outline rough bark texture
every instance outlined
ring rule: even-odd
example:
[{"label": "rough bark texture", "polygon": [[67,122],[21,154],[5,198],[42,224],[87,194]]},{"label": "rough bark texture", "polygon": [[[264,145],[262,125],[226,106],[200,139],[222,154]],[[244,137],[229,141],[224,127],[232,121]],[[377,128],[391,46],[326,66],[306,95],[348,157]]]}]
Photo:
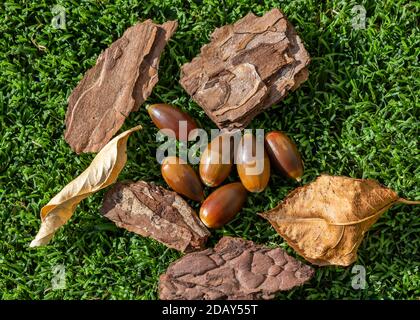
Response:
[{"label": "rough bark texture", "polygon": [[188,63],[182,66],[181,73],[181,85],[204,110],[219,128],[226,128],[230,130],[237,128],[243,129],[258,113],[284,98],[290,90],[294,90],[308,78],[308,72],[306,68],[310,60],[309,55],[302,42],[292,26],[279,9],[273,9],[262,17],[258,17],[250,13],[232,25],[227,25],[215,30],[211,37],[211,42],[201,48],[201,54]]},{"label": "rough bark texture", "polygon": [[69,97],[66,118],[66,124],[65,139],[76,153],[89,152],[98,152],[112,137],[119,129],[130,112],[138,110],[139,106],[147,99],[158,80],[158,68],[160,55],[169,39],[177,27],[177,21],[170,21],[160,25],[154,24],[150,19],[142,23],[138,23],[125,31],[122,37],[117,40],[99,56],[95,66],[88,71]]},{"label": "rough bark texture", "polygon": [[165,274],[160,276],[159,289],[160,299],[188,299],[192,300],[199,299],[211,300],[216,299],[272,299],[276,292],[293,288],[306,282],[313,276],[314,272],[312,268],[301,263],[289,256],[280,248],[270,249],[239,238],[223,237],[213,249],[209,249],[199,252],[188,254],[170,265]]},{"label": "rough bark texture", "polygon": [[118,226],[146,237],[150,237],[172,248],[185,252],[203,249],[206,241],[210,233],[201,222],[192,208],[176,193],[150,183],[141,181],[137,182],[128,182],[118,183],[110,190],[106,193],[101,211],[103,215],[113,221]]}]

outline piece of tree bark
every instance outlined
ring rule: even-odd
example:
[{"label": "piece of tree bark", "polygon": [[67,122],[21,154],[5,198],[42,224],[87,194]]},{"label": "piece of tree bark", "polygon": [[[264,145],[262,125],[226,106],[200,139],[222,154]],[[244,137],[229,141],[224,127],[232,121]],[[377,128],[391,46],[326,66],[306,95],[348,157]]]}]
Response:
[{"label": "piece of tree bark", "polygon": [[314,270],[286,254],[284,250],[280,248],[271,249],[240,238],[223,237],[215,247],[216,248],[188,254],[170,265],[165,274],[160,276],[159,287],[159,299],[182,299],[195,300],[202,299],[206,300],[223,299],[272,299],[276,292],[287,290],[306,282],[314,275]]},{"label": "piece of tree bark", "polygon": [[142,23],[138,23],[125,31],[122,37],[117,40],[99,56],[94,67],[87,71],[84,77],[73,91],[69,98],[66,116],[66,124],[65,139],[76,153],[89,152],[98,152],[112,137],[120,128],[130,112],[137,111],[140,105],[147,99],[158,80],[158,70],[160,55],[169,39],[177,28],[177,21],[169,21],[161,25],[154,24],[150,19]]},{"label": "piece of tree bark", "polygon": [[118,183],[110,190],[106,193],[101,211],[104,216],[111,220],[118,226],[146,237],[150,237],[170,247],[183,252],[186,252],[203,249],[206,241],[210,233],[201,222],[194,211],[185,200],[176,193],[150,183],[141,181],[137,182],[126,182]]},{"label": "piece of tree bark", "polygon": [[259,113],[285,97],[289,91],[294,90],[309,77],[307,67],[310,61],[309,55],[302,42],[292,26],[279,9],[273,9],[260,18],[250,13],[232,25],[227,25],[215,30],[211,36],[211,42],[201,48],[201,53],[190,62],[182,66],[180,83],[184,88],[216,124],[219,128],[232,130],[237,128],[242,129]]}]

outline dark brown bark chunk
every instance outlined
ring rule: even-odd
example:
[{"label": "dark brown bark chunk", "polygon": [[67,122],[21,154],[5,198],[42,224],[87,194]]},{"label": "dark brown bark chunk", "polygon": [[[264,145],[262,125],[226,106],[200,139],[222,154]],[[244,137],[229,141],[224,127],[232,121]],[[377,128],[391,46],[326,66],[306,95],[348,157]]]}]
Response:
[{"label": "dark brown bark chunk", "polygon": [[259,113],[284,98],[288,92],[294,90],[308,78],[308,72],[306,68],[310,61],[309,54],[305,49],[301,40],[292,26],[279,9],[273,9],[262,17],[258,17],[250,13],[232,25],[227,25],[215,30],[211,37],[211,42],[202,47],[200,55],[182,66],[180,83],[184,88],[216,124],[221,129],[226,128],[231,130],[236,128],[243,129]]},{"label": "dark brown bark chunk", "polygon": [[191,300],[202,299],[206,300],[221,299],[272,299],[276,292],[287,290],[303,284],[313,276],[314,270],[286,254],[286,252],[280,248],[271,249],[239,238],[223,237],[215,247],[216,248],[188,254],[170,265],[165,274],[160,276],[159,289],[160,299],[186,299]]},{"label": "dark brown bark chunk", "polygon": [[98,152],[112,137],[120,128],[130,112],[137,111],[140,105],[147,99],[158,80],[158,67],[161,53],[177,26],[177,21],[170,21],[160,25],[154,24],[150,19],[142,23],[138,23],[125,31],[122,37],[117,40],[99,56],[94,67],[87,71],[84,77],[73,91],[69,98],[66,116],[66,124],[65,139],[76,153],[89,152]]},{"label": "dark brown bark chunk", "polygon": [[186,252],[203,249],[206,241],[210,234],[206,227],[202,224],[194,210],[176,193],[150,183],[140,181],[138,182],[124,182],[118,183],[106,193],[101,211],[104,216],[111,220],[118,226],[146,237],[150,237],[170,247],[183,252]]}]

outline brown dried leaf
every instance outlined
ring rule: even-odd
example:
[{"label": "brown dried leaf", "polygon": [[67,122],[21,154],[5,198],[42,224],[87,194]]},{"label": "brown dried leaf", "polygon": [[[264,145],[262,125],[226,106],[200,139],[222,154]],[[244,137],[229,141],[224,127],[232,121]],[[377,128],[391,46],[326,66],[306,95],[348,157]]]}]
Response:
[{"label": "brown dried leaf", "polygon": [[240,238],[223,237],[214,248],[188,254],[171,264],[164,275],[160,275],[159,286],[159,297],[164,300],[171,299],[204,300],[227,299],[232,300],[245,299],[249,300],[256,299],[271,299],[278,291],[289,290],[306,282],[311,279],[314,273],[313,269],[290,256],[281,248],[268,248]]},{"label": "brown dried leaf", "polygon": [[175,31],[177,25],[177,21],[169,21],[161,25],[154,24],[150,19],[142,23],[138,23],[125,31],[122,37],[117,40],[99,56],[94,67],[87,71],[85,75],[69,97],[69,103],[66,115],[66,124],[65,139],[76,153],[89,152],[98,152],[112,137],[120,128],[130,112],[138,110],[139,106],[147,99],[158,80],[158,70],[160,55],[169,39]]},{"label": "brown dried leaf", "polygon": [[227,25],[215,30],[211,36],[211,42],[202,47],[200,55],[182,66],[180,83],[184,88],[216,124],[220,128],[234,129],[243,128],[259,113],[285,97],[287,93],[296,89],[308,76],[307,66],[310,60],[308,53],[305,49],[301,40],[280,10],[273,9],[260,18],[251,13],[231,25]]},{"label": "brown dried leaf", "polygon": [[118,183],[106,193],[101,211],[103,215],[114,222],[118,226],[146,237],[150,237],[170,247],[183,252],[203,249],[206,241],[210,234],[206,228],[201,222],[194,210],[190,207],[186,201],[176,193],[150,183],[142,181],[136,182],[128,182]]},{"label": "brown dried leaf", "polygon": [[69,220],[73,213],[78,203],[90,195],[114,183],[125,164],[127,159],[126,150],[128,137],[134,132],[141,129],[141,126],[137,126],[120,134],[113,139],[99,152],[85,171],[67,185],[41,209],[41,219],[42,221],[40,229],[34,240],[30,244],[31,247],[46,245],[51,239],[57,230]]},{"label": "brown dried leaf", "polygon": [[356,260],[358,248],[365,234],[368,230],[387,209],[399,202],[412,204],[416,203],[402,199],[392,190],[382,186],[376,180],[356,179],[346,177],[322,175],[313,182],[303,187],[296,189],[289,194],[284,201],[275,208],[260,215],[269,221],[280,235],[301,255],[310,262],[317,265],[335,265],[348,266]]}]

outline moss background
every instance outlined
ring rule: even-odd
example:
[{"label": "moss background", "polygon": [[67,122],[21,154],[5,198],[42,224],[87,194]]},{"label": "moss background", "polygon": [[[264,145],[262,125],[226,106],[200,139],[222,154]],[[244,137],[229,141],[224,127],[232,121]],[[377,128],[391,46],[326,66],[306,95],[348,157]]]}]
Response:
[{"label": "moss background", "polygon": [[[0,298],[5,299],[157,299],[157,279],[180,254],[154,241],[117,228],[99,214],[103,191],[82,202],[69,222],[57,234],[49,246],[37,249],[27,247],[40,226],[39,209],[65,185],[88,166],[94,155],[76,156],[63,139],[66,99],[88,68],[93,66],[98,55],[136,21],[150,18],[157,22],[178,18],[179,27],[163,54],[159,73],[160,81],[146,103],[169,102],[187,111],[207,129],[216,127],[190,98],[178,83],[180,66],[194,57],[216,27],[236,21],[250,11],[260,15],[275,7],[280,8],[295,26],[312,57],[309,80],[282,102],[255,118],[249,127],[285,131],[296,141],[305,162],[304,184],[312,181],[321,173],[376,179],[408,199],[419,200],[419,92],[420,86],[419,49],[420,37],[418,21],[420,5],[414,1],[278,1],[210,0],[182,1],[178,0],[128,1],[17,1],[5,0],[0,6]],[[363,291],[351,287],[352,268],[330,267],[318,268],[312,281],[304,286],[278,295],[279,299],[416,299],[420,298],[419,254],[420,208],[398,205],[389,211],[374,225],[361,245],[357,264],[365,266],[367,285]],[[250,195],[245,207],[233,222],[214,232],[208,245],[213,245],[223,235],[234,235],[269,245],[283,247],[292,255],[301,259],[257,213],[272,208],[298,185],[273,173],[269,187],[263,193]],[[155,140],[156,129],[143,108],[129,117],[121,131],[141,123],[145,129],[129,138],[128,162],[119,179],[148,180],[165,185],[154,157],[157,144]],[[366,29],[352,29],[352,9],[358,3],[366,9]],[[52,290],[53,267],[64,264],[66,273],[66,289]],[[52,7],[61,4],[66,11],[66,29],[54,29]],[[235,172],[229,180],[237,180]]]}]

